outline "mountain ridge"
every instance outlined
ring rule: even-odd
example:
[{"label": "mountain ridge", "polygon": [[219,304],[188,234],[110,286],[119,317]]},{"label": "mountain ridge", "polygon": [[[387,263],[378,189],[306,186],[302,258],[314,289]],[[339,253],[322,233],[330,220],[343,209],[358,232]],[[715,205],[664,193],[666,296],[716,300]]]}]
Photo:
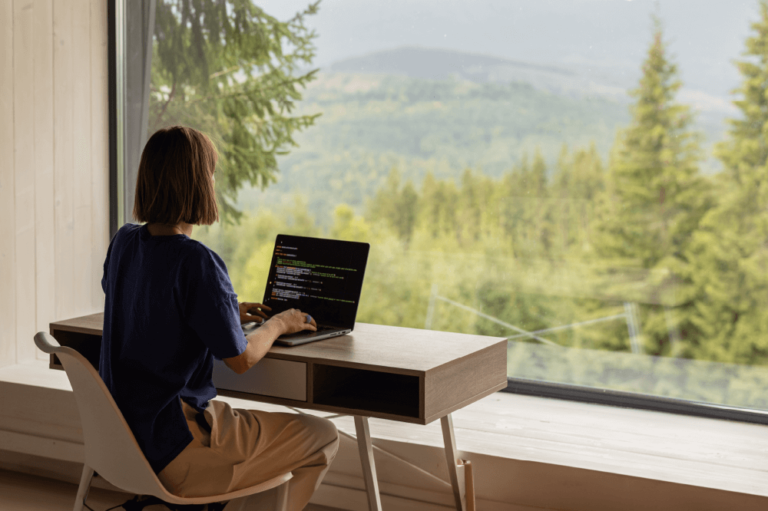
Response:
[{"label": "mountain ridge", "polygon": [[[380,72],[387,74],[399,71],[411,77],[439,79],[448,78],[455,69],[465,67],[463,63],[464,59],[472,59],[471,67],[490,65],[504,65],[574,76],[573,71],[553,66],[541,65],[478,53],[416,46],[401,46],[388,50],[382,50],[344,59],[333,63],[329,67],[330,71],[337,72]],[[406,65],[415,58],[430,59],[436,64],[441,64],[453,67],[451,71],[444,70],[441,76],[414,76],[419,73],[410,73],[399,66],[403,61],[393,62],[395,58],[406,59]],[[434,71],[437,66],[431,66]]]},{"label": "mountain ridge", "polygon": [[[456,78],[476,83],[500,83],[521,82],[528,83],[538,89],[561,95],[578,98],[586,96],[598,96],[625,103],[629,102],[628,88],[620,85],[618,80],[589,69],[585,72],[556,65],[538,64],[478,53],[416,46],[402,46],[393,49],[376,51],[334,62],[321,70],[321,74],[349,73],[363,75],[398,75],[416,79],[441,80]],[[683,87],[680,92],[680,100],[692,106],[695,110],[722,115],[733,115],[735,111],[730,99]]]},{"label": "mountain ridge", "polygon": [[489,55],[451,50],[410,46],[403,46],[394,49],[377,51],[335,62],[320,72],[327,73],[343,73],[393,75],[417,79],[436,80],[456,79],[479,83],[500,83],[521,82],[528,83],[539,89],[558,94],[574,97],[597,95],[617,100],[626,100],[626,90],[603,76],[598,81],[575,70],[556,66],[518,61]]}]

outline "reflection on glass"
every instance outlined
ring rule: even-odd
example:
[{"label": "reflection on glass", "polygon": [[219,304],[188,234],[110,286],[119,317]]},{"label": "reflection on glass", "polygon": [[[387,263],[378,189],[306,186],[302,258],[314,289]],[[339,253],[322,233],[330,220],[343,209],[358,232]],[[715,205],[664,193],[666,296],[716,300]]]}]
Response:
[{"label": "reflection on glass", "polygon": [[768,125],[768,5],[753,0],[652,2],[458,1],[361,2],[328,0],[318,7],[293,2],[253,3],[243,0],[189,2],[158,0],[150,129],[181,122],[210,132],[222,151],[220,189],[226,224],[197,230],[196,236],[223,255],[237,291],[245,300],[261,297],[276,233],[331,237],[372,243],[358,321],[508,337],[510,376],[759,409],[768,409],[763,390],[768,382],[768,170],[764,126]]}]

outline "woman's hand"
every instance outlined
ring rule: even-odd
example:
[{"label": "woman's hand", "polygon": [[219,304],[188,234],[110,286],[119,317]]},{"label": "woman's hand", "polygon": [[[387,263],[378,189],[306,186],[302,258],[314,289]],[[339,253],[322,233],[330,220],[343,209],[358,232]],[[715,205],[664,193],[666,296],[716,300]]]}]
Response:
[{"label": "woman's hand", "polygon": [[[250,333],[247,337],[248,343],[245,351],[235,357],[227,358],[223,360],[235,373],[242,374],[254,365],[266,355],[276,339],[281,335],[295,333],[305,330],[316,331],[318,326],[313,318],[307,323],[308,314],[297,309],[290,309],[272,316],[264,325]],[[260,305],[258,304],[244,304],[248,305]]]},{"label": "woman's hand", "polygon": [[262,304],[256,303],[244,302],[238,304],[241,324],[243,324],[254,321],[258,323],[262,323],[270,317],[263,311],[271,311],[271,308]]},{"label": "woman's hand", "polygon": [[[316,321],[308,315],[308,314],[297,309],[288,309],[272,317],[271,321],[277,322],[280,325],[281,331],[280,335],[296,333],[304,330],[317,331],[317,326]],[[308,317],[310,317],[310,322],[306,322]]]}]

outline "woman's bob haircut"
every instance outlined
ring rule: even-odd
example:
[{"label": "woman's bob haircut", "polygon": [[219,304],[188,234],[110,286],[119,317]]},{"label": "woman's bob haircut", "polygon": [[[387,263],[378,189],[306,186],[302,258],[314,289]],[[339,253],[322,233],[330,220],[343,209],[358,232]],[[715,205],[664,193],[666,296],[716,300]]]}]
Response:
[{"label": "woman's bob haircut", "polygon": [[136,220],[140,222],[174,225],[184,222],[189,224],[210,225],[219,219],[215,196],[213,176],[218,158],[217,150],[208,137],[195,129],[179,126],[175,126],[159,130],[150,137],[143,151],[138,172],[133,214]]}]

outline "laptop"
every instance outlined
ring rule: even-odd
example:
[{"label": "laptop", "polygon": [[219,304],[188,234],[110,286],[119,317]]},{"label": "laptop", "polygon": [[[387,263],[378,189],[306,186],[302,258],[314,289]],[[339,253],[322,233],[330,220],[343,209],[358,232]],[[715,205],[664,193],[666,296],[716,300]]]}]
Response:
[{"label": "laptop", "polygon": [[[270,316],[294,307],[313,316],[318,326],[317,332],[306,331],[280,336],[274,343],[285,346],[294,346],[348,334],[354,327],[370,245],[363,243],[278,234],[276,240],[262,303],[272,309]],[[244,325],[244,332],[247,334],[258,328],[259,324]]]}]

